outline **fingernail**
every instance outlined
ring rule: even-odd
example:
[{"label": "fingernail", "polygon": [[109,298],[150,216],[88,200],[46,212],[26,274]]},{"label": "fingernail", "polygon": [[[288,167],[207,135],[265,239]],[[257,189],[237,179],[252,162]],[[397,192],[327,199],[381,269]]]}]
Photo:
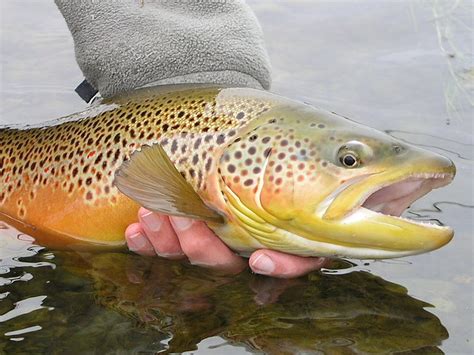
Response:
[{"label": "fingernail", "polygon": [[267,275],[272,273],[275,269],[275,265],[273,261],[270,257],[265,254],[260,254],[252,263],[252,269],[257,273]]},{"label": "fingernail", "polygon": [[152,231],[159,231],[161,227],[163,222],[162,218],[158,215],[152,212],[150,212],[145,214],[141,217],[145,225]]},{"label": "fingernail", "polygon": [[203,262],[199,261],[194,261],[190,260],[190,264],[194,266],[204,267],[206,268],[215,267],[216,265]]},{"label": "fingernail", "polygon": [[157,255],[164,258],[169,259],[180,259],[185,255],[182,253],[162,253],[156,252]]},{"label": "fingernail", "polygon": [[141,233],[136,233],[129,237],[127,242],[128,246],[131,251],[135,251],[143,249],[147,244],[147,241],[145,236]]},{"label": "fingernail", "polygon": [[188,229],[193,223],[194,222],[192,219],[183,217],[179,217],[173,216],[175,217],[171,217],[170,219],[175,229],[180,231],[184,231]]}]

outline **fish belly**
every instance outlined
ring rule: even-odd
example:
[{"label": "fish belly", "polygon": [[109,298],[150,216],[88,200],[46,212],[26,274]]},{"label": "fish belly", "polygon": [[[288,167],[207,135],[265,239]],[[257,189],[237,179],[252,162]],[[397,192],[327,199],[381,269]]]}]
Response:
[{"label": "fish belly", "polygon": [[54,187],[48,186],[36,189],[34,199],[30,201],[30,191],[27,185],[13,193],[5,204],[0,207],[0,219],[25,233],[34,237],[40,244],[51,247],[60,248],[81,244],[90,246],[119,247],[124,245],[124,232],[127,226],[136,221],[139,206],[134,202],[123,195],[117,194],[113,199],[113,203],[109,200],[97,200],[92,203],[86,203],[80,191],[69,194]]}]

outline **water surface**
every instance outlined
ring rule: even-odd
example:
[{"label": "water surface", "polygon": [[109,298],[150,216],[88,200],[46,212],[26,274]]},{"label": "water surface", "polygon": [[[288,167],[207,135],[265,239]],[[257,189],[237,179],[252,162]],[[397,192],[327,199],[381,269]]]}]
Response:
[{"label": "water surface", "polygon": [[[288,281],[268,279],[245,272],[236,277],[228,277],[180,263],[122,253],[95,254],[51,251],[38,246],[28,237],[4,225],[0,225],[0,353],[177,352],[216,354],[321,352],[331,354],[398,352],[468,354],[473,352],[473,180],[473,63],[472,6],[469,1],[252,1],[251,5],[262,24],[274,70],[273,91],[323,107],[387,132],[396,137],[447,155],[457,164],[458,174],[452,185],[431,194],[413,205],[407,213],[413,218],[440,221],[455,228],[456,234],[452,242],[440,250],[428,254],[383,262],[357,261],[332,263],[331,270]],[[16,0],[1,3],[1,70],[0,123],[45,121],[83,109],[84,105],[72,90],[82,79],[74,60],[72,41],[63,20],[51,1]]]}]

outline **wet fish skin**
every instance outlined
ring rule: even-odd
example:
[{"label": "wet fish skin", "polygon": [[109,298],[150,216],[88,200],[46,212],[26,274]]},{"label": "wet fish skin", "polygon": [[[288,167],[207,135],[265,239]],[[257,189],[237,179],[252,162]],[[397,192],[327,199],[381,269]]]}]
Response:
[{"label": "wet fish skin", "polygon": [[[272,103],[271,96],[262,92],[257,95],[246,95],[244,89],[236,89],[238,96],[216,87],[189,87],[171,87],[144,89],[108,100],[83,112],[38,126],[12,126],[0,129],[0,215],[7,221],[25,229],[46,244],[58,246],[79,241],[109,245],[123,245],[125,227],[136,220],[138,205],[122,194],[113,185],[114,173],[131,154],[142,146],[160,143],[166,150],[170,157],[195,190],[206,196],[207,188],[205,176],[213,162],[213,150],[236,134],[236,129],[268,109]],[[220,95],[222,104],[216,99]]]},{"label": "wet fish skin", "polygon": [[[364,198],[381,187],[413,176],[439,177],[439,186],[447,184],[455,174],[454,165],[448,159],[398,141],[387,135],[325,111],[262,91],[238,88],[197,87],[193,88],[175,87],[143,90],[131,95],[114,98],[84,113],[72,116],[49,127],[23,129],[11,128],[0,131],[0,182],[0,212],[7,221],[34,227],[33,233],[49,244],[66,244],[79,241],[105,245],[123,245],[125,227],[136,220],[138,204],[156,206],[156,211],[205,218],[212,229],[234,250],[246,255],[258,248],[268,248],[306,256],[340,256],[362,258],[387,258],[419,253],[435,249],[448,242],[454,233],[450,229],[423,225],[360,208]],[[341,156],[346,150],[358,158],[360,165],[349,168],[341,164]],[[179,193],[187,183],[197,195]],[[168,159],[176,169],[160,170]],[[119,188],[132,199],[119,192],[113,182],[117,175]],[[157,162],[154,172],[146,161]],[[163,196],[154,200],[149,196]]]}]

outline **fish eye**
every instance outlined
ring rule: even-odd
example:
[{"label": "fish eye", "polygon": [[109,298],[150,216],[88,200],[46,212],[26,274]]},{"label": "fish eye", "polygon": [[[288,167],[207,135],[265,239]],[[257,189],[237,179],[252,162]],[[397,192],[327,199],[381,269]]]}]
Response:
[{"label": "fish eye", "polygon": [[342,166],[349,169],[360,167],[364,163],[371,160],[373,156],[373,152],[371,148],[366,144],[359,141],[353,140],[346,143],[340,147],[337,153],[337,160],[340,164]]},{"label": "fish eye", "polygon": [[342,155],[341,155],[339,159],[342,165],[348,168],[354,168],[358,166],[359,166],[360,162],[358,158],[354,153],[351,152],[347,152]]}]

